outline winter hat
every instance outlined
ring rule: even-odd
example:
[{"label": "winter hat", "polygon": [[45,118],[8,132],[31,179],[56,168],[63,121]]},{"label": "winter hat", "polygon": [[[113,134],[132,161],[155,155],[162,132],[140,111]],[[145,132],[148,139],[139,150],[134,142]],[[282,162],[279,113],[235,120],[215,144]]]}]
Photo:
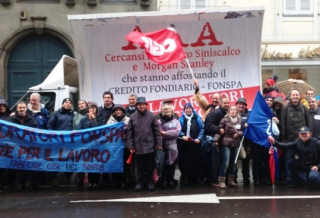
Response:
[{"label": "winter hat", "polygon": [[63,105],[66,101],[70,101],[72,104],[72,102],[71,98],[64,98],[62,102]]},{"label": "winter hat", "polygon": [[147,103],[146,98],[144,97],[137,97],[136,105],[140,103],[148,104]]},{"label": "winter hat", "polygon": [[162,104],[170,103],[173,104],[173,101],[172,100],[168,98],[168,99],[163,100]]},{"label": "winter hat", "polygon": [[246,99],[244,98],[238,98],[238,99],[236,103],[236,104],[241,103],[245,104],[246,106],[247,104]]},{"label": "winter hat", "polygon": [[274,99],[271,95],[267,95],[263,97],[265,98],[263,99],[268,99],[269,98]]},{"label": "winter hat", "polygon": [[120,108],[124,114],[126,113],[124,107],[120,104],[115,104],[112,110],[112,113],[114,113],[117,108]]},{"label": "winter hat", "polygon": [[193,111],[193,107],[191,103],[186,103],[184,106],[183,111],[188,107],[190,107]]},{"label": "winter hat", "polygon": [[274,97],[273,104],[278,103],[280,103],[282,106],[284,104],[283,99],[283,98],[279,96],[275,98]]}]

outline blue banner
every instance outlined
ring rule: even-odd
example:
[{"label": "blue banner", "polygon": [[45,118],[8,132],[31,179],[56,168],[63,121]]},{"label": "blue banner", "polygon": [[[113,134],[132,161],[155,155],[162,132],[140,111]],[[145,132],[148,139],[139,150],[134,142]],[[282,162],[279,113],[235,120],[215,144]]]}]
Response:
[{"label": "blue banner", "polygon": [[244,135],[246,137],[252,141],[257,144],[268,148],[270,147],[270,143],[268,140],[268,136],[272,135],[272,119],[273,115],[264,98],[259,91],[258,91],[256,95],[250,115],[247,122],[249,126],[245,128]]},{"label": "blue banner", "polygon": [[123,172],[124,123],[110,124],[88,129],[71,131],[50,131],[27,127],[0,120],[0,168],[40,171],[77,172]]}]

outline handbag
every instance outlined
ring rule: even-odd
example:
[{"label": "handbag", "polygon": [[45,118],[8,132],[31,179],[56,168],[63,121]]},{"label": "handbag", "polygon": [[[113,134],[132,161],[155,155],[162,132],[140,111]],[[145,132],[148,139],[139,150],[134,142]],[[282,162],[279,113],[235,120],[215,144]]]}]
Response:
[{"label": "handbag", "polygon": [[245,150],[244,146],[242,146],[241,145],[239,154],[238,159],[245,159],[247,155],[247,154]]}]

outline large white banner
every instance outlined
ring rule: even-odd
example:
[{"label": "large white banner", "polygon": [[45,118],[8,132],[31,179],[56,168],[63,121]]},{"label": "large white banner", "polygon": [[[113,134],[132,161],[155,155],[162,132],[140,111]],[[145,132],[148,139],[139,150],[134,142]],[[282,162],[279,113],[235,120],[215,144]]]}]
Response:
[{"label": "large white banner", "polygon": [[137,44],[132,44],[125,40],[126,35],[132,31],[151,32],[166,28],[173,24],[179,34],[184,46],[184,50],[200,86],[200,90],[211,104],[211,94],[218,92],[230,98],[231,104],[235,103],[239,97],[245,97],[248,102],[248,107],[251,108],[256,91],[260,89],[261,74],[260,65],[260,55],[262,24],[264,10],[260,8],[251,9],[245,8],[238,9],[230,8],[220,11],[201,11],[155,12],[110,14],[88,15],[69,16],[74,38],[76,57],[78,64],[80,79],[80,94],[82,99],[91,100],[102,103],[102,93],[108,90],[115,94],[114,103],[127,104],[127,98],[130,93],[135,93],[139,96],[145,96],[148,102],[149,109],[154,112],[159,111],[162,99],[170,98],[174,101],[175,111],[180,112],[186,102],[191,102],[198,110],[198,105],[191,99],[194,93],[193,80],[185,60],[169,65],[159,65],[149,60],[141,46]]}]

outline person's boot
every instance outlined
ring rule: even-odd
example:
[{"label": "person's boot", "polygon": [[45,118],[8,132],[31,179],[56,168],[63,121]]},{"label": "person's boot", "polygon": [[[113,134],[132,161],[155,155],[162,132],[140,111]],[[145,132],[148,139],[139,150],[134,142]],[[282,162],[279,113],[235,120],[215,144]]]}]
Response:
[{"label": "person's boot", "polygon": [[228,186],[231,187],[237,187],[238,186],[234,181],[235,176],[233,175],[228,175]]},{"label": "person's boot", "polygon": [[226,188],[228,187],[225,185],[225,179],[227,178],[223,177],[219,177],[219,188],[225,189]]}]

